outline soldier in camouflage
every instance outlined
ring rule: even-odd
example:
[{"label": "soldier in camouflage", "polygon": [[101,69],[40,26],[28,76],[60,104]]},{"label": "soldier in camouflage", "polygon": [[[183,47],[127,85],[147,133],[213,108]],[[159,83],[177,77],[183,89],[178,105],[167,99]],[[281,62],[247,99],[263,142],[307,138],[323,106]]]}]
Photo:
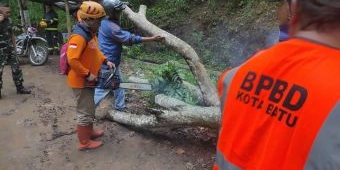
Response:
[{"label": "soldier in camouflage", "polygon": [[0,4],[0,100],[1,98],[1,91],[3,82],[2,81],[2,75],[4,67],[6,63],[11,66],[13,80],[15,85],[17,89],[17,93],[20,94],[29,94],[32,92],[24,87],[22,83],[23,83],[23,76],[22,71],[19,66],[19,64],[15,50],[15,38],[13,33],[12,32],[12,23],[10,18],[11,12],[10,8],[9,6],[4,4]]}]

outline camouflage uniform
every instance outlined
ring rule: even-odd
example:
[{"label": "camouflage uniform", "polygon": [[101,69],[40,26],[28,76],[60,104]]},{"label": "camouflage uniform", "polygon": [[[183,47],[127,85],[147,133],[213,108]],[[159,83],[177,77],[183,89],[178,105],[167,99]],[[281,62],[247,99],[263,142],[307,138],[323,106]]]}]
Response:
[{"label": "camouflage uniform", "polygon": [[[19,64],[15,50],[12,39],[13,34],[12,33],[12,23],[10,19],[6,19],[0,23],[0,90],[1,90],[3,82],[2,81],[2,76],[4,67],[6,63],[11,66],[13,80],[16,87],[18,91],[18,93],[20,93],[19,91],[24,88],[22,84],[24,80],[23,81],[23,76],[22,71],[19,66]],[[0,92],[0,96],[1,98],[1,94]]]}]

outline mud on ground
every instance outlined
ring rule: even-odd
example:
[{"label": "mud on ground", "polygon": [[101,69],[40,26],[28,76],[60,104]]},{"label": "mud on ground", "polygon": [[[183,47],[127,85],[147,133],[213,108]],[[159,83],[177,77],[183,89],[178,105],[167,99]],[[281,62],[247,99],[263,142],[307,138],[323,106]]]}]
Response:
[{"label": "mud on ground", "polygon": [[[109,100],[104,101],[97,110],[97,121],[94,127],[105,129],[105,134],[101,139],[105,144],[99,149],[87,151],[77,151],[77,145],[78,141],[75,132],[76,121],[75,104],[72,92],[66,85],[64,76],[58,74],[58,56],[51,56],[47,64],[39,67],[34,67],[27,65],[22,66],[25,81],[24,85],[33,90],[31,95],[18,95],[13,84],[10,68],[6,65],[3,76],[4,83],[2,92],[4,97],[0,101],[0,170],[7,170],[207,170],[212,168],[215,153],[216,133],[203,128],[188,128],[162,129],[155,133],[136,130],[105,119],[105,112],[111,107]],[[131,111],[143,109],[144,105],[138,98],[138,92],[127,90],[128,106]]]}]

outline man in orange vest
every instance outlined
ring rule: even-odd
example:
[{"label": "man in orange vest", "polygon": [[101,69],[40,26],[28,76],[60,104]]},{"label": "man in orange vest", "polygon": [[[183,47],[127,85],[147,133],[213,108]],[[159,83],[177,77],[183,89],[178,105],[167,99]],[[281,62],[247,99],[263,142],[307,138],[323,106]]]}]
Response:
[{"label": "man in orange vest", "polygon": [[95,114],[94,94],[95,90],[86,86],[90,84],[95,84],[97,79],[97,75],[103,63],[108,65],[109,68],[113,68],[114,64],[106,59],[104,55],[101,53],[96,35],[101,21],[105,16],[106,14],[103,7],[98,3],[91,1],[85,1],[80,5],[79,14],[81,21],[76,24],[71,35],[68,40],[68,48],[67,50],[68,62],[70,66],[70,70],[68,74],[67,81],[68,86],[72,89],[76,99],[77,121],[77,133],[79,141],[79,150],[94,149],[98,148],[103,144],[102,141],[98,141],[92,140],[103,135],[105,131],[101,130],[94,130],[93,125]]},{"label": "man in orange vest", "polygon": [[340,1],[328,0],[292,0],[292,18],[290,22],[290,39],[275,45],[258,53],[240,66],[222,74],[218,82],[218,91],[221,101],[222,121],[217,146],[216,160],[214,170],[244,169],[249,170],[298,170],[305,169],[326,170],[340,170],[340,81],[339,77],[340,73]]}]

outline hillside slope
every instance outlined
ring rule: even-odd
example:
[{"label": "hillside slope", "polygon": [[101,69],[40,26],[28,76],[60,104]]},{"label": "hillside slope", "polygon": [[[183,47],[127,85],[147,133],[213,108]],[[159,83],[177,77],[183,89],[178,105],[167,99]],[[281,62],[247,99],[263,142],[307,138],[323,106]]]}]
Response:
[{"label": "hillside slope", "polygon": [[258,0],[253,0],[246,4],[236,4],[229,1],[218,1],[214,3],[207,1],[192,2],[184,9],[170,10],[172,9],[161,10],[165,8],[158,3],[154,4],[149,4],[148,16],[149,20],[163,29],[179,37],[191,45],[196,51],[204,63],[208,66],[223,70],[228,67],[233,67],[239,65],[252,55],[256,51],[275,41],[277,37],[276,14],[276,3],[269,3]]}]

